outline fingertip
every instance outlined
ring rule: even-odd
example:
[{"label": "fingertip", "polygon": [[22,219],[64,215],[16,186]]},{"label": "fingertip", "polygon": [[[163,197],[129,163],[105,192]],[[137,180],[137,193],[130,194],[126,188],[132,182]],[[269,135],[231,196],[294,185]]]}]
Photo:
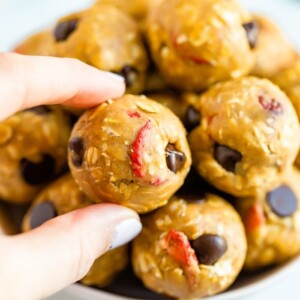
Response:
[{"label": "fingertip", "polygon": [[110,249],[114,249],[119,247],[128,243],[132,240],[140,233],[142,229],[142,225],[140,221],[138,219],[134,218],[130,218],[123,221],[117,225],[115,229],[115,233],[111,243]]}]

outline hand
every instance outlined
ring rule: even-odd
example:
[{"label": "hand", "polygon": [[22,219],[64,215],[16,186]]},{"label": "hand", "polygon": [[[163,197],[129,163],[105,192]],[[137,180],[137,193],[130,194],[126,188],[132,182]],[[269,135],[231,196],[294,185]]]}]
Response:
[{"label": "hand", "polygon": [[[88,271],[95,259],[110,249],[126,243],[136,236],[141,231],[141,224],[136,213],[124,207],[111,204],[98,204],[54,218],[32,231],[14,236],[8,236],[0,235],[0,291],[1,299],[39,299],[44,298],[81,279]],[[96,105],[109,98],[114,98],[122,95],[125,90],[124,82],[122,78],[116,75],[98,70],[73,59],[42,57],[30,57],[14,54],[0,54],[0,120],[22,109],[43,104],[65,104],[80,107],[88,107]]]}]

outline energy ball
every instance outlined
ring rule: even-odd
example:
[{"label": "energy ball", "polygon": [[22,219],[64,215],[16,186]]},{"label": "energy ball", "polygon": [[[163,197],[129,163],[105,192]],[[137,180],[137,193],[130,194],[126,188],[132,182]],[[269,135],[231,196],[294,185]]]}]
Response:
[{"label": "energy ball", "polygon": [[[87,197],[79,188],[75,182],[71,174],[67,174],[57,180],[48,186],[37,196],[24,218],[23,223],[23,231],[28,231],[37,227],[49,220],[55,217],[72,211],[78,209],[86,207],[95,203]],[[115,276],[127,266],[128,262],[128,246],[126,245],[109,251],[96,260],[87,274],[81,281],[84,285],[96,285],[100,287],[103,287],[111,283]]]},{"label": "energy ball", "polygon": [[259,29],[258,37],[256,46],[254,50],[255,62],[254,67],[250,73],[256,76],[269,78],[277,74],[281,70],[292,65],[295,60],[296,56],[296,51],[291,44],[284,35],[280,28],[271,20],[265,17],[259,16],[254,16],[254,19]]},{"label": "energy ball", "polygon": [[0,123],[0,159],[1,163],[0,174],[0,198],[9,202],[20,203],[30,202],[37,194],[42,187],[51,180],[65,168],[67,164],[67,152],[68,142],[71,130],[71,126],[69,118],[57,107],[38,106],[37,107],[20,112]]},{"label": "energy ball", "polygon": [[240,218],[232,206],[222,199],[212,194],[207,194],[203,197],[183,198],[173,197],[166,206],[144,218],[142,232],[133,242],[132,260],[135,273],[142,281],[145,286],[153,291],[174,297],[188,299],[209,296],[223,291],[232,284],[242,268],[245,258],[247,246],[244,229]]},{"label": "energy ball", "polygon": [[148,58],[137,23],[127,15],[115,7],[107,5],[98,5],[86,10],[66,17],[59,20],[53,31],[55,41],[55,56],[76,58],[99,69],[114,72],[124,77],[128,92],[133,93],[139,93],[144,89],[145,79],[148,63]]},{"label": "energy ball", "polygon": [[150,49],[155,62],[168,83],[178,88],[191,91],[200,91],[217,82],[246,75],[252,69],[254,62],[253,50],[256,44],[257,28],[250,15],[241,8],[235,0],[169,0],[153,7],[150,12],[147,33]]},{"label": "energy ball", "polygon": [[160,104],[143,96],[126,95],[118,99],[104,103],[98,107],[85,113],[74,126],[69,145],[69,165],[73,176],[78,184],[88,196],[98,202],[112,202],[126,206],[140,213],[146,213],[166,204],[168,200],[182,185],[191,165],[190,151],[187,142],[185,129],[180,121],[171,111]]},{"label": "energy ball", "polygon": [[245,226],[248,243],[248,251],[244,268],[247,270],[257,270],[272,265],[279,264],[300,253],[300,189],[299,185],[300,179],[300,175],[299,171],[291,169],[284,177],[280,185],[273,189],[268,191],[267,193],[263,192],[255,197],[251,197],[237,200],[237,208],[242,217]]},{"label": "energy ball", "polygon": [[300,138],[300,129],[296,113],[290,101],[282,91],[268,80],[249,77],[217,84],[199,98],[198,102],[194,104],[201,116],[201,124],[192,131],[189,136],[189,141],[192,153],[194,165],[200,174],[213,185],[223,191],[238,197],[245,197],[254,195],[262,189],[269,190],[276,186],[280,181],[281,176],[293,163],[299,150]]}]

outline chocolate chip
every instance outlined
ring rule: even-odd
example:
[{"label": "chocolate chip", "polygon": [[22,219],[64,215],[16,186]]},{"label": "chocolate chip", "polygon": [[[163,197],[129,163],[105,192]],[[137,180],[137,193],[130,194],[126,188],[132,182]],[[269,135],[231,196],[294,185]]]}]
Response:
[{"label": "chocolate chip", "polygon": [[235,170],[236,163],[242,160],[242,156],[241,153],[226,146],[218,144],[215,144],[214,151],[214,157],[217,162],[226,170],[229,172],[234,172]]},{"label": "chocolate chip", "polygon": [[191,241],[191,245],[193,248],[200,264],[209,265],[214,265],[223,255],[227,250],[227,245],[226,241],[222,236],[210,234],[205,234],[201,236],[198,239]]},{"label": "chocolate chip", "polygon": [[121,71],[116,74],[118,74],[124,77],[125,81],[126,87],[129,88],[133,86],[137,78],[138,73],[136,69],[133,67],[129,65],[125,65]]},{"label": "chocolate chip", "polygon": [[184,164],[185,160],[185,154],[181,152],[177,151],[177,150],[173,144],[168,144],[165,151],[166,153],[166,160],[168,168],[173,172],[176,173],[179,171],[180,171]]},{"label": "chocolate chip", "polygon": [[294,213],[295,213],[298,207],[298,202],[296,197],[292,190],[287,186],[283,185],[272,191],[267,194],[267,201],[273,212],[282,218],[290,216]]},{"label": "chocolate chip", "polygon": [[47,114],[51,112],[51,109],[46,106],[38,106],[34,107],[24,110],[26,112],[31,112],[35,113],[39,115],[43,115]]},{"label": "chocolate chip", "polygon": [[80,137],[75,137],[71,139],[69,143],[70,155],[72,162],[75,167],[81,167],[84,157],[84,140]]},{"label": "chocolate chip", "polygon": [[200,115],[199,111],[194,108],[193,106],[189,106],[186,112],[185,117],[185,126],[187,130],[188,131],[190,132],[191,131],[196,127],[200,125]]},{"label": "chocolate chip", "polygon": [[57,216],[57,213],[55,208],[52,202],[48,201],[45,201],[33,207],[33,208],[30,215],[30,228],[33,229],[41,225],[47,221]]},{"label": "chocolate chip", "polygon": [[78,21],[79,20],[68,20],[58,24],[54,30],[54,36],[57,42],[65,41],[77,27]]},{"label": "chocolate chip", "polygon": [[31,185],[39,185],[45,183],[50,180],[53,176],[55,171],[55,161],[53,157],[47,154],[44,154],[41,161],[39,162],[34,162],[29,160],[25,158],[22,159],[20,163],[20,168],[22,176],[26,183],[30,184]]},{"label": "chocolate chip", "polygon": [[253,22],[255,21],[251,22],[250,22],[243,24],[243,26],[246,31],[249,44],[251,49],[254,49],[257,43],[259,31],[259,28],[257,22]]}]

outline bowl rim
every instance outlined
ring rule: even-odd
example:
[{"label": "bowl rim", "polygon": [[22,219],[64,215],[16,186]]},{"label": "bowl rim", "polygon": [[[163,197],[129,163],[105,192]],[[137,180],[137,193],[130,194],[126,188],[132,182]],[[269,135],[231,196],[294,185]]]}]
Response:
[{"label": "bowl rim", "polygon": [[[266,277],[261,279],[262,280],[252,282],[246,285],[231,291],[224,292],[218,295],[207,297],[207,299],[212,300],[229,300],[240,299],[255,293],[274,284],[292,272],[299,268],[300,270],[300,254],[289,261],[276,267],[275,270],[271,270],[267,271]],[[90,287],[77,284],[73,284],[64,290],[67,296],[72,296],[76,299],[85,299],[96,300],[100,299],[111,300],[127,300],[138,299],[136,298],[130,298],[123,296],[95,289]],[[86,298],[80,298],[81,296]]]}]

